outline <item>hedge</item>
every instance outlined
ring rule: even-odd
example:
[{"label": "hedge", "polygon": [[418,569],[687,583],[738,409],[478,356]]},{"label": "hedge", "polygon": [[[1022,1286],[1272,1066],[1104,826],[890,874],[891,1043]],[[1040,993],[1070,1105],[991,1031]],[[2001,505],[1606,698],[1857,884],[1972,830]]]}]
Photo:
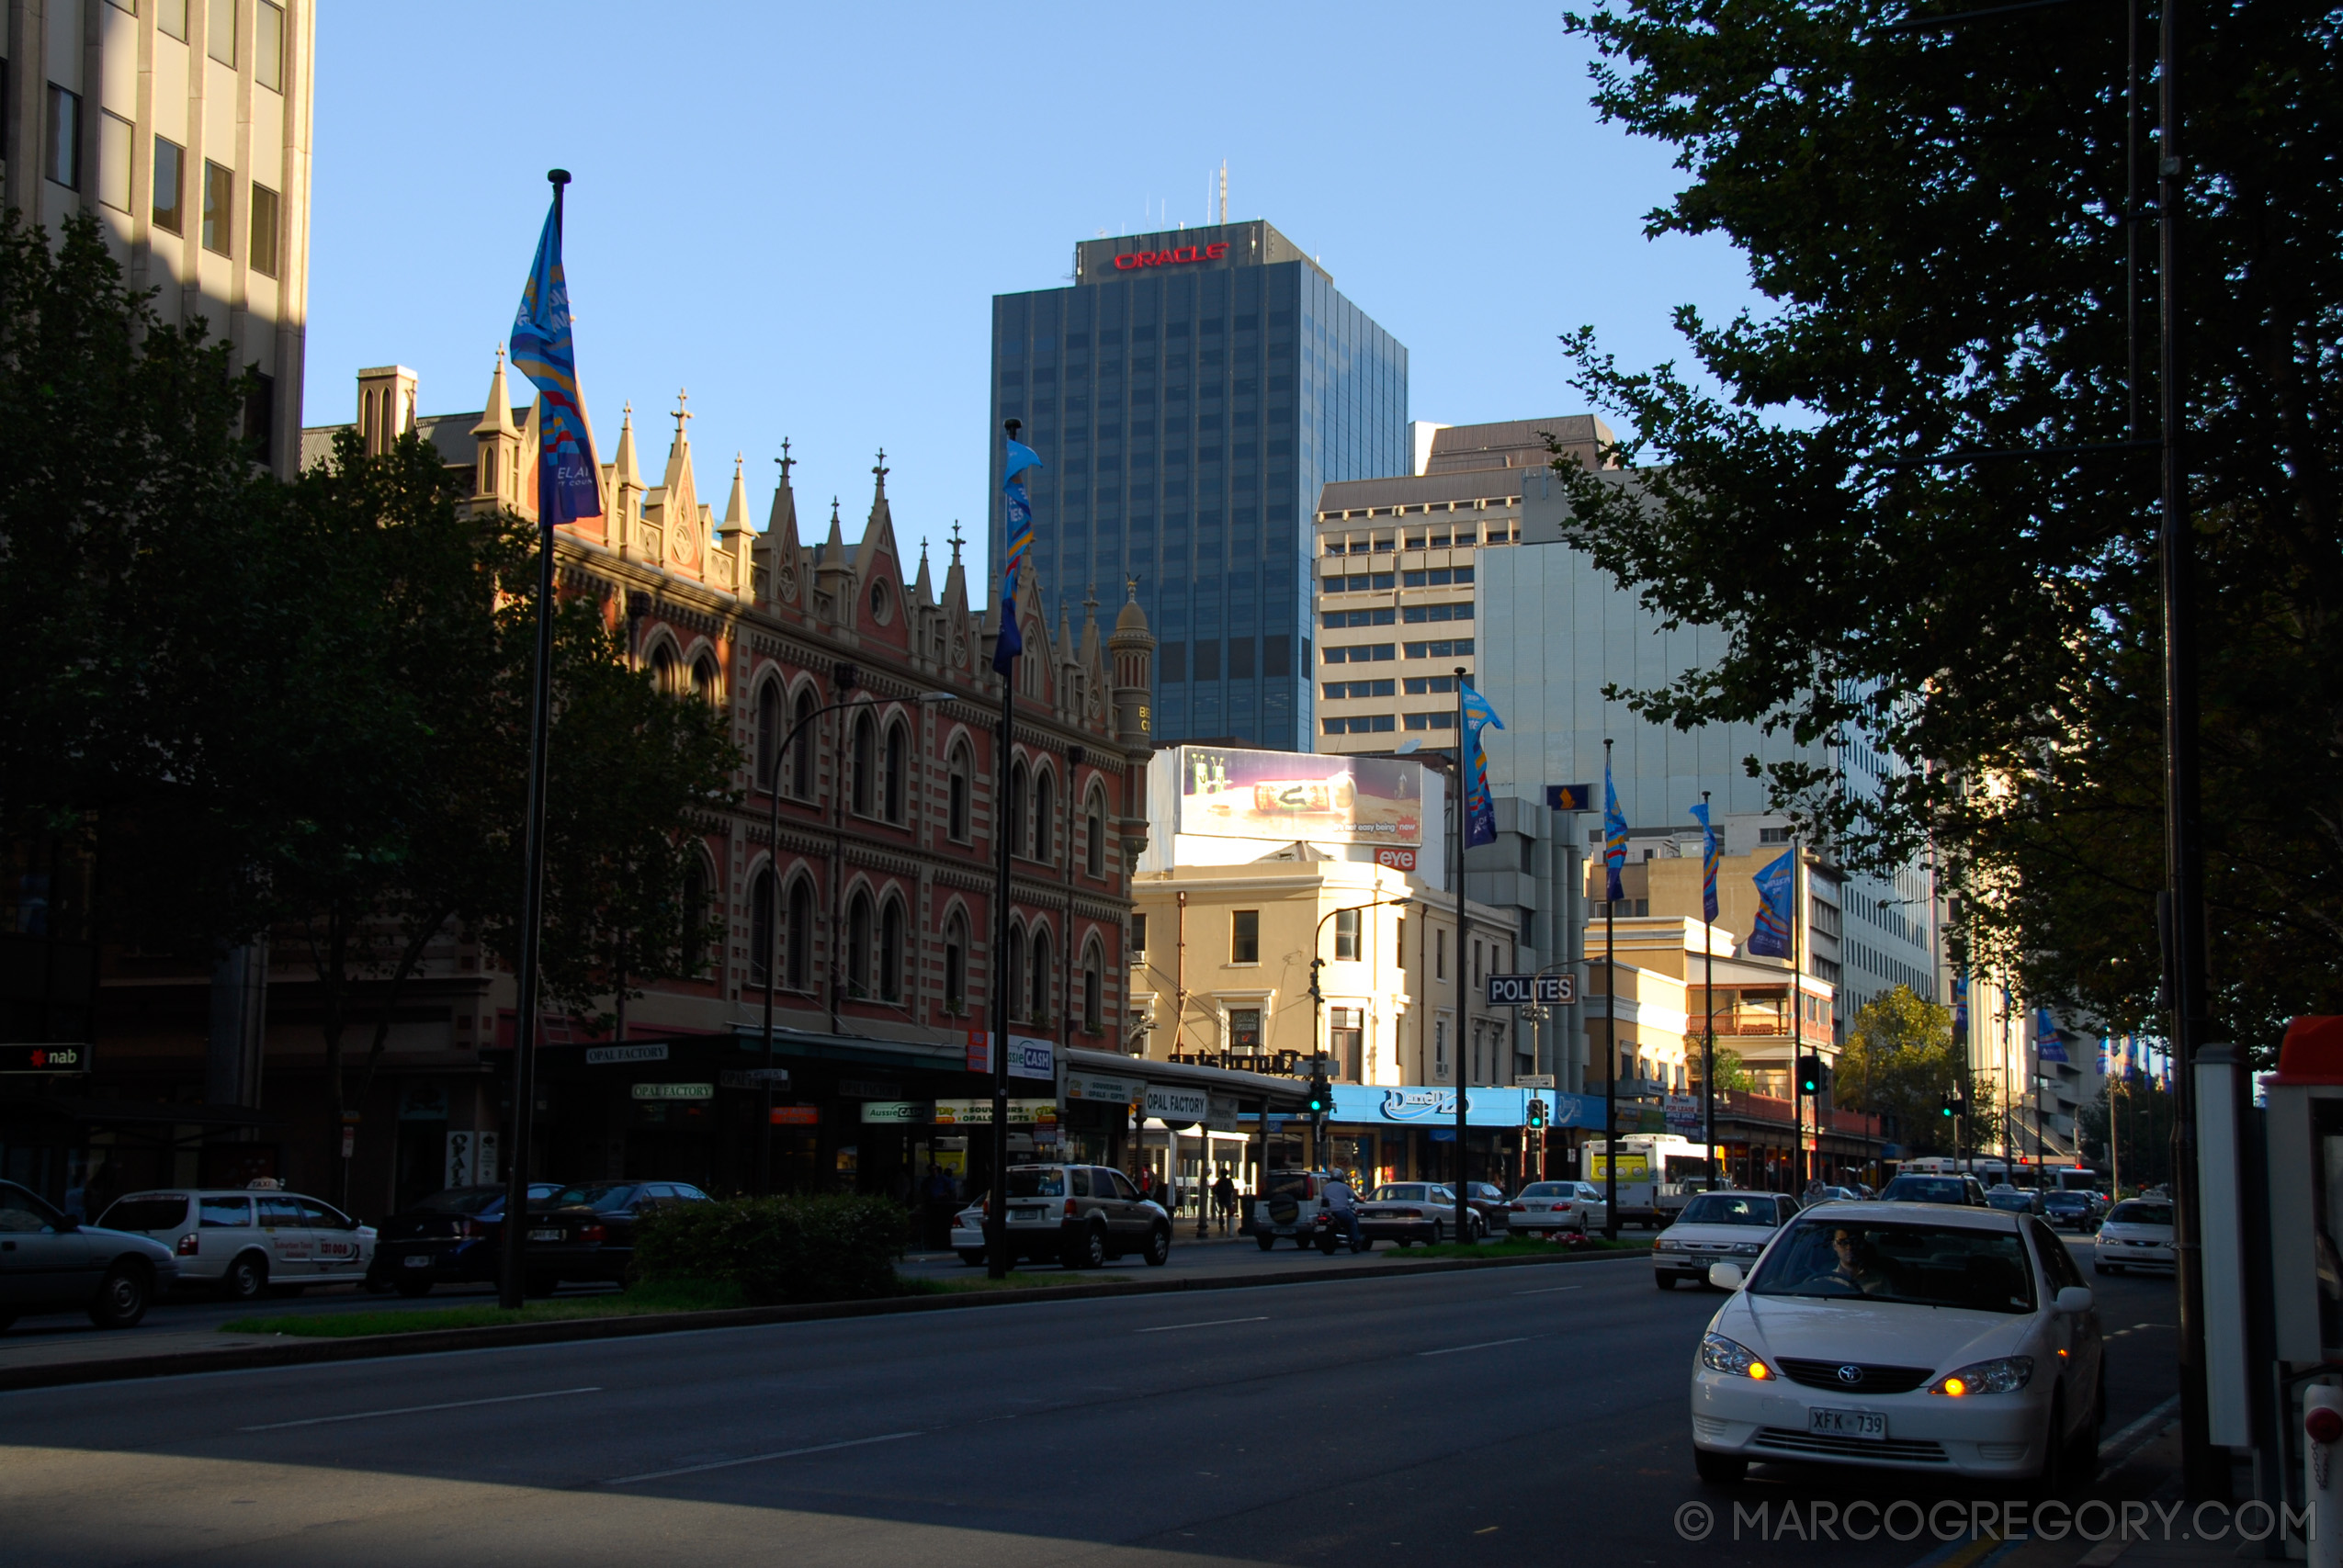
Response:
[{"label": "hedge", "polygon": [[754,1305],[880,1298],[898,1292],[896,1263],[904,1250],[903,1212],[898,1203],[877,1197],[836,1195],[730,1199],[667,1207],[644,1216],[638,1228],[633,1266],[636,1279],[646,1283],[695,1281],[738,1285]]}]

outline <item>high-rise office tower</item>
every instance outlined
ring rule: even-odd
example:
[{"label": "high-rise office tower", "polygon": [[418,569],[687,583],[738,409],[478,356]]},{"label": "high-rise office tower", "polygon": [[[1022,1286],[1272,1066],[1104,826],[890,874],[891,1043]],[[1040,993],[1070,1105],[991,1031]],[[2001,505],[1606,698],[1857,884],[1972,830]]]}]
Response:
[{"label": "high-rise office tower", "polygon": [[308,263],[314,0],[7,0],[0,156],[6,157],[5,204],[53,232],[74,212],[96,216],[133,290],[156,289],[155,310],[168,323],[206,320],[210,336],[231,341],[237,368],[255,367],[262,378],[246,420],[268,463],[289,476],[299,454]]},{"label": "high-rise office tower", "polygon": [[1133,577],[1158,637],[1156,733],[1160,741],[1220,738],[1273,749],[1309,750],[1312,733],[1312,514],[1325,482],[1407,471],[1408,351],[1336,289],[1330,273],[1264,220],[1079,243],[1071,287],[994,297],[990,558],[1002,558],[1000,424],[1014,417],[1047,467],[1027,479],[1036,506],[1036,573],[1050,604]]}]

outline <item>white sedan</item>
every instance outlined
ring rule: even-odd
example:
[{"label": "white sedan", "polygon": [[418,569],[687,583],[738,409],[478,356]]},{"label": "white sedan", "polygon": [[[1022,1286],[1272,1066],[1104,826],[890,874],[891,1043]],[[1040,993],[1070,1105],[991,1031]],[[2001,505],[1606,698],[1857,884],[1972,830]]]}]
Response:
[{"label": "white sedan", "polygon": [[1602,1227],[1604,1208],[1601,1190],[1591,1183],[1569,1180],[1529,1182],[1507,1205],[1508,1231],[1514,1235],[1545,1235],[1558,1233],[1582,1235]]},{"label": "white sedan", "polygon": [[1753,1461],[1819,1461],[1995,1478],[2039,1478],[2052,1488],[2090,1473],[2104,1411],[2102,1341],[2090,1292],[2063,1242],[2037,1218],[1989,1210],[1900,1203],[1833,1203],[1798,1217],[1778,1235],[1747,1281],[1735,1262],[1712,1265],[1711,1282],[1735,1291],[1703,1335],[1692,1370],[1691,1416],[1697,1470],[1704,1483],[1733,1484]]},{"label": "white sedan", "polygon": [[1654,1275],[1658,1288],[1671,1291],[1680,1280],[1705,1281],[1710,1263],[1730,1259],[1749,1268],[1780,1227],[1796,1213],[1799,1205],[1785,1194],[1758,1191],[1718,1191],[1696,1195],[1685,1206],[1673,1224],[1659,1234],[1653,1245]]},{"label": "white sedan", "polygon": [[2134,1199],[2116,1204],[2095,1235],[2094,1270],[2100,1274],[2117,1273],[2137,1266],[2168,1269],[2175,1268],[2173,1204],[2167,1199]]}]

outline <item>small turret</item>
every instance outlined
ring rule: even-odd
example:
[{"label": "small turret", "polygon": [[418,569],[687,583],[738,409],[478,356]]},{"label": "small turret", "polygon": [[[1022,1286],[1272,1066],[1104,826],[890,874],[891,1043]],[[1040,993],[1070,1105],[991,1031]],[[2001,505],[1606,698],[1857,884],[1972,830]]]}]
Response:
[{"label": "small turret", "polygon": [[484,412],[473,430],[477,451],[474,500],[490,504],[511,504],[520,478],[521,434],[511,415],[503,346],[495,350],[495,362]]},{"label": "small turret", "polygon": [[1126,604],[1119,613],[1108,646],[1112,657],[1116,736],[1126,750],[1151,750],[1155,743],[1152,724],[1152,660],[1158,643],[1137,600],[1138,579],[1126,580]]}]

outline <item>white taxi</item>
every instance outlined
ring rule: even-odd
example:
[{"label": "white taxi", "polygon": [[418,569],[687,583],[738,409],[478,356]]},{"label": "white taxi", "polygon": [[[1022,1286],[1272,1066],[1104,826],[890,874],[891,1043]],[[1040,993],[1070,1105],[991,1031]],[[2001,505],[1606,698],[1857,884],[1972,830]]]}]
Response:
[{"label": "white taxi", "polygon": [[181,1282],[209,1286],[231,1300],[250,1300],[267,1291],[289,1295],[314,1284],[363,1281],[371,1259],[377,1233],[322,1201],[279,1190],[272,1179],[247,1189],[162,1189],[129,1193],[110,1205],[97,1223],[107,1228],[147,1235],[173,1249]]},{"label": "white taxi", "polygon": [[1733,1261],[1711,1265],[1711,1282],[1734,1291],[1702,1337],[1692,1369],[1691,1423],[1698,1473],[1712,1485],[1737,1483],[1751,1461],[1784,1461],[1938,1472],[1983,1478],[2038,1478],[2049,1489],[2091,1472],[2105,1402],[2101,1337],[2089,1290],[2064,1243],[2039,1218],[1986,1209],[1885,1202],[1840,1202],[1803,1213],[1774,1239],[1748,1280]]}]

